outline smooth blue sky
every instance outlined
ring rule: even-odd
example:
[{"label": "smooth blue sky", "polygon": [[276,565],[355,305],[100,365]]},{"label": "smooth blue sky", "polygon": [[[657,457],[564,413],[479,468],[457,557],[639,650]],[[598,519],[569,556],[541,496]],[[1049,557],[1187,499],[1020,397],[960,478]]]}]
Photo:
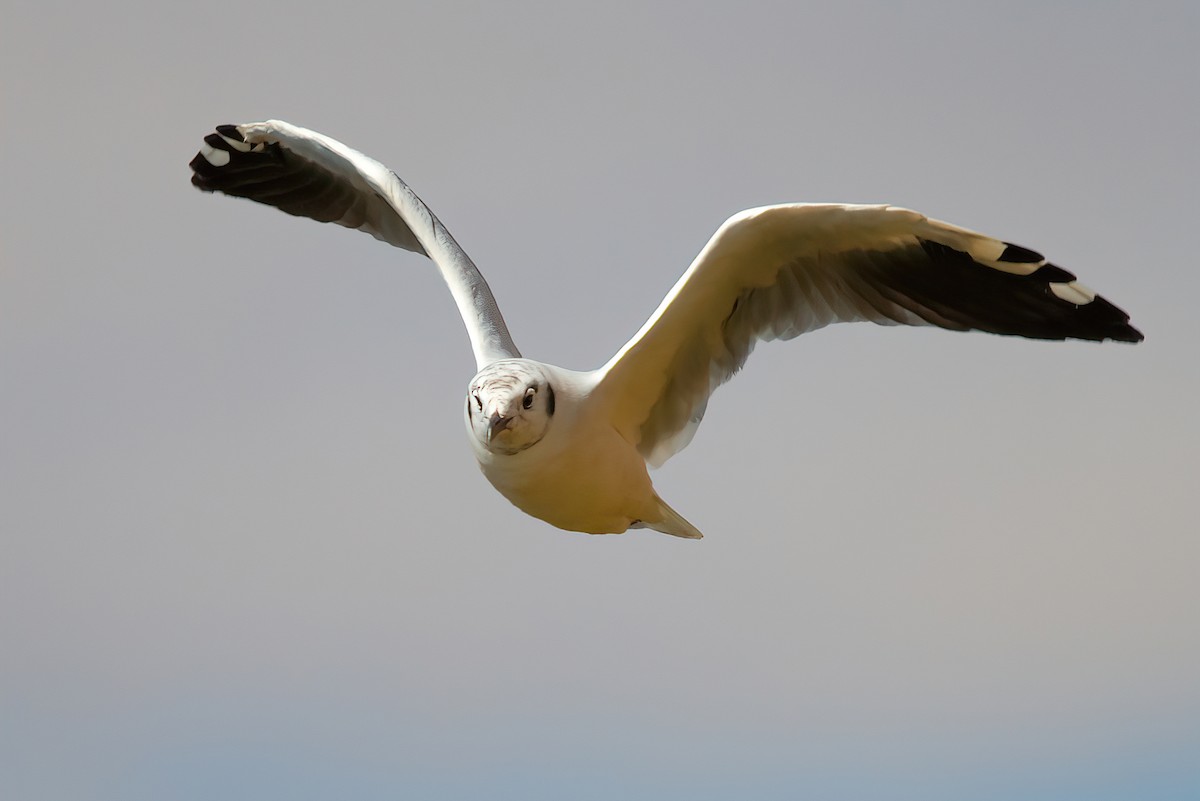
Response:
[{"label": "smooth blue sky", "polygon": [[[1200,467],[1196,222],[1200,11],[1195,3],[597,4],[170,4],[117,0],[103,5],[8,3],[0,36],[0,787],[2,799],[723,799],[1191,799],[1200,797],[1200,555],[1194,513]],[[600,538],[559,532],[516,511],[478,475],[459,418],[473,359],[448,294],[429,263],[354,233],[191,189],[186,164],[213,124],[280,117],[333,135],[391,165],[426,199],[482,267],[526,355],[577,369],[599,366],[634,332],[725,216],[751,205],[798,200],[896,203],[1041,250],[1131,313],[1148,338],[1139,347],[1022,341],[936,331],[844,325],[757,350],[745,372],[716,394],[695,442],[655,475],[662,495],[708,535],[695,543],[646,532]]]}]

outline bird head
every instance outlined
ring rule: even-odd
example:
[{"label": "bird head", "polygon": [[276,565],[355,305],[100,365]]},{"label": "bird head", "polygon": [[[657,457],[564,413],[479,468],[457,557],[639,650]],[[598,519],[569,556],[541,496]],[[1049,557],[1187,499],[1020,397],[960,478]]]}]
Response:
[{"label": "bird head", "polygon": [[511,455],[533,446],[545,436],[555,410],[554,390],[540,365],[524,360],[505,360],[491,364],[476,375],[469,386],[466,401],[467,425],[473,436],[484,449],[494,454]]}]

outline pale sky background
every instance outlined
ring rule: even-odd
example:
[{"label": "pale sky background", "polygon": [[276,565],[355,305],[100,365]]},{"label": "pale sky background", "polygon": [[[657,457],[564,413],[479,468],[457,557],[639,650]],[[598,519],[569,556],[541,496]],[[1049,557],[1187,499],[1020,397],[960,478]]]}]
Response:
[{"label": "pale sky background", "polygon": [[[1200,488],[1200,271],[1194,253],[1200,174],[1200,3],[503,3],[4,3],[0,28],[3,145],[0,233],[0,798],[24,801],[274,799],[877,799],[1054,801],[1200,798],[1200,560],[1194,505]],[[581,370],[601,364],[634,332],[723,219],[744,207],[795,200],[897,203],[1040,250],[1131,313],[1148,340],[1139,346],[1031,342],[929,330],[842,326],[757,350],[744,373],[716,394],[695,442],[655,475],[662,495],[708,535],[695,543],[646,532],[603,538],[560,532],[513,509],[477,472],[460,417],[472,354],[449,295],[430,263],[365,236],[190,188],[187,163],[214,124],[278,117],[333,135],[394,167],[436,211],[486,274],[526,355]]]}]

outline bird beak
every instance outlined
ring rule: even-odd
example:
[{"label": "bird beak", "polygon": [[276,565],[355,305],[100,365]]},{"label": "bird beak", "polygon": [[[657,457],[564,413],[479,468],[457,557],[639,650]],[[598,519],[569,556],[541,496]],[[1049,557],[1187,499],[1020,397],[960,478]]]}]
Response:
[{"label": "bird beak", "polygon": [[490,443],[493,437],[508,428],[512,422],[513,417],[503,417],[497,412],[492,414],[489,419],[488,432],[488,442]]}]

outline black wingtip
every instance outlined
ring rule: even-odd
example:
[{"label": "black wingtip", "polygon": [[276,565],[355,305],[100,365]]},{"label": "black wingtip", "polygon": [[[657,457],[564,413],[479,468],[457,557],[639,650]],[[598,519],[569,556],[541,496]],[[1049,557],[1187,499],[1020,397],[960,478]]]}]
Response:
[{"label": "black wingtip", "polygon": [[1141,343],[1144,339],[1144,335],[1138,330],[1129,325],[1125,325],[1118,330],[1109,333],[1107,338],[1113,341],[1131,344],[1136,344]]},{"label": "black wingtip", "polygon": [[1091,334],[1080,338],[1092,339],[1099,341],[1110,340],[1135,344],[1144,340],[1144,335],[1129,323],[1130,316],[1125,312],[1102,296],[1096,296],[1090,303],[1075,306],[1077,318],[1083,325],[1083,329]]},{"label": "black wingtip", "polygon": [[205,143],[212,147],[232,153],[235,149],[227,140],[217,133],[209,133],[204,138]]},{"label": "black wingtip", "polygon": [[220,125],[203,137],[205,147],[193,157],[189,164],[192,174],[191,184],[202,190],[209,192],[220,191],[229,194],[234,187],[245,185],[264,178],[263,172],[270,173],[282,158],[279,147],[274,143],[249,145],[234,125]]},{"label": "black wingtip", "polygon": [[1055,283],[1068,283],[1076,280],[1076,276],[1071,272],[1051,263],[1047,263],[1042,265],[1029,276],[1036,280],[1042,280]]},{"label": "black wingtip", "polygon": [[209,192],[214,191],[207,178],[206,173],[212,167],[202,154],[199,153],[190,161],[188,165],[192,172],[191,181],[192,185],[204,191]]},{"label": "black wingtip", "polygon": [[214,182],[220,177],[220,168],[213,164],[202,152],[198,152],[188,164],[192,172],[191,183],[198,188],[207,192],[214,192],[218,188]]},{"label": "black wingtip", "polygon": [[1116,341],[1124,342],[1134,344],[1142,342],[1145,338],[1141,331],[1126,323],[1111,338]]},{"label": "black wingtip", "polygon": [[998,261],[1014,263],[1035,263],[1044,261],[1044,257],[1040,254],[1034,251],[1015,244],[1005,242],[1005,249],[999,257]]},{"label": "black wingtip", "polygon": [[[888,284],[934,316],[933,320],[914,310],[921,317],[945,328],[974,329],[1038,339],[1140,342],[1145,336],[1129,324],[1130,316],[1105,299],[1079,287],[1068,288],[1076,279],[1073,273],[1045,261],[1031,250],[1016,247],[1008,261],[1034,266],[1030,273],[1011,272],[997,267],[995,262],[976,262],[968,254],[936,241],[919,240],[923,259],[906,258],[907,253],[892,253],[894,273],[878,278],[879,285]],[[1020,253],[1028,254],[1024,261],[1017,261]]]}]

